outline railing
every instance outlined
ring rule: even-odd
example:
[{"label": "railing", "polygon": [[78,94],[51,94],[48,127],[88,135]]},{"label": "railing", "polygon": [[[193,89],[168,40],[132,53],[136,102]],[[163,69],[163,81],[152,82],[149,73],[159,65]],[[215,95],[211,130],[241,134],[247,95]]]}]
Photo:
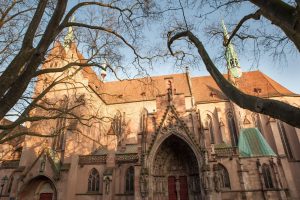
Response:
[{"label": "railing", "polygon": [[12,169],[20,167],[19,166],[19,164],[20,160],[6,160],[2,161],[0,169],[1,168],[8,169]]},{"label": "railing", "polygon": [[138,154],[134,153],[132,154],[117,154],[116,157],[116,161],[120,163],[125,162],[137,162],[139,158]]},{"label": "railing", "polygon": [[231,157],[237,155],[238,155],[238,151],[237,147],[225,147],[223,148],[217,148],[213,149],[215,150],[215,155],[218,157]]},{"label": "railing", "polygon": [[79,163],[80,165],[87,164],[95,164],[106,163],[106,160],[107,156],[105,155],[87,155],[83,156],[79,156]]}]

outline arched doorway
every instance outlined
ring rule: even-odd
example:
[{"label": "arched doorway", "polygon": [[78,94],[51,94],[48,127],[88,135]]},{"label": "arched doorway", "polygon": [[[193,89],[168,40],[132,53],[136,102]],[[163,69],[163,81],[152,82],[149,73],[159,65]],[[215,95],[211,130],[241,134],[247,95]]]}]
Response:
[{"label": "arched doorway", "polygon": [[197,159],[194,153],[188,144],[182,139],[174,135],[171,135],[163,141],[156,152],[153,160],[152,169],[152,182],[153,200],[160,200],[200,200],[201,198],[201,190],[199,174],[199,169]]},{"label": "arched doorway", "polygon": [[38,176],[32,179],[24,186],[19,195],[19,199],[22,200],[56,200],[57,198],[56,188],[55,187],[53,183],[48,177],[44,176]]}]

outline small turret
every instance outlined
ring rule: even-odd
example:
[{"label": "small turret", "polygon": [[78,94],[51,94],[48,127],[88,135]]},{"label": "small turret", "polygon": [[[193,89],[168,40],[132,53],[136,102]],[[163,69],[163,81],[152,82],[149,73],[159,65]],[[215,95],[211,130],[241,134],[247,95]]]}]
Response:
[{"label": "small turret", "polygon": [[[64,46],[66,49],[70,48],[72,41],[73,43],[75,38],[73,28],[71,25],[69,28],[68,26],[68,32],[64,39]],[[72,23],[75,19],[74,15],[71,20]]]},{"label": "small turret", "polygon": [[227,63],[227,66],[229,78],[230,81],[234,82],[235,81],[230,79],[232,78],[239,78],[243,75],[242,74],[239,63],[238,57],[231,42],[226,46],[225,46],[227,43],[229,39],[227,30],[223,20],[222,19],[222,24],[224,36],[224,43],[223,43],[226,48],[225,55]]},{"label": "small turret", "polygon": [[105,59],[104,62],[101,66],[102,68],[100,74],[101,77],[100,78],[101,81],[105,81],[104,80],[107,74],[107,68],[109,65]]}]

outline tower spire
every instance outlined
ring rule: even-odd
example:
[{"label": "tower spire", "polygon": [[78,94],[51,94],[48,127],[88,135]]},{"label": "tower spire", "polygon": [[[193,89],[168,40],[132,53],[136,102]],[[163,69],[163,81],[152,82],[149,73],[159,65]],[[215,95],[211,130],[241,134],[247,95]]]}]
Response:
[{"label": "tower spire", "polygon": [[[64,47],[66,48],[70,48],[71,43],[73,42],[75,38],[73,28],[74,27],[70,26],[68,28],[68,32],[64,39]],[[71,22],[74,22],[75,18],[74,15],[71,20]]]},{"label": "tower spire", "polygon": [[[227,65],[228,73],[229,77],[232,76],[234,76],[231,78],[239,78],[243,75],[242,74],[239,63],[238,57],[231,42],[226,46],[225,45],[226,51],[225,49],[225,54]],[[222,21],[222,25],[224,37],[224,45],[227,43],[229,39],[227,30],[223,19]]]}]

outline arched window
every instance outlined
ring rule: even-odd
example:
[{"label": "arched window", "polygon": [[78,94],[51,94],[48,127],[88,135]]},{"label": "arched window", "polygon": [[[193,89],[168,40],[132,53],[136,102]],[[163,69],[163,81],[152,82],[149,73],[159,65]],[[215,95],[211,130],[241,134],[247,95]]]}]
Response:
[{"label": "arched window", "polygon": [[134,170],[133,166],[132,166],[128,168],[126,174],[126,187],[125,192],[129,194],[133,194],[134,192]]},{"label": "arched window", "polygon": [[235,123],[233,114],[230,111],[227,115],[228,124],[230,132],[232,144],[232,146],[237,146],[238,142],[238,136]]},{"label": "arched window", "polygon": [[269,165],[265,164],[263,164],[262,167],[262,172],[264,183],[265,188],[273,188],[273,185],[271,173]]},{"label": "arched window", "polygon": [[221,188],[229,188],[230,190],[230,182],[229,175],[227,170],[223,165],[219,164],[218,163],[219,172],[220,170],[221,180]]},{"label": "arched window", "polygon": [[99,190],[100,178],[99,173],[94,167],[90,172],[88,180],[88,192],[98,192]]},{"label": "arched window", "polygon": [[277,123],[280,135],[283,145],[285,153],[289,159],[293,159],[294,158],[293,155],[292,150],[291,150],[289,141],[287,136],[285,127],[284,126],[283,122],[278,120]]},{"label": "arched window", "polygon": [[216,143],[215,142],[214,131],[213,126],[213,122],[211,116],[207,115],[207,127],[209,132],[210,138],[211,145],[212,144]]},{"label": "arched window", "polygon": [[122,133],[122,115],[120,111],[117,111],[117,112],[114,117],[112,121],[112,128],[114,132],[114,133],[118,138],[121,137]]}]

